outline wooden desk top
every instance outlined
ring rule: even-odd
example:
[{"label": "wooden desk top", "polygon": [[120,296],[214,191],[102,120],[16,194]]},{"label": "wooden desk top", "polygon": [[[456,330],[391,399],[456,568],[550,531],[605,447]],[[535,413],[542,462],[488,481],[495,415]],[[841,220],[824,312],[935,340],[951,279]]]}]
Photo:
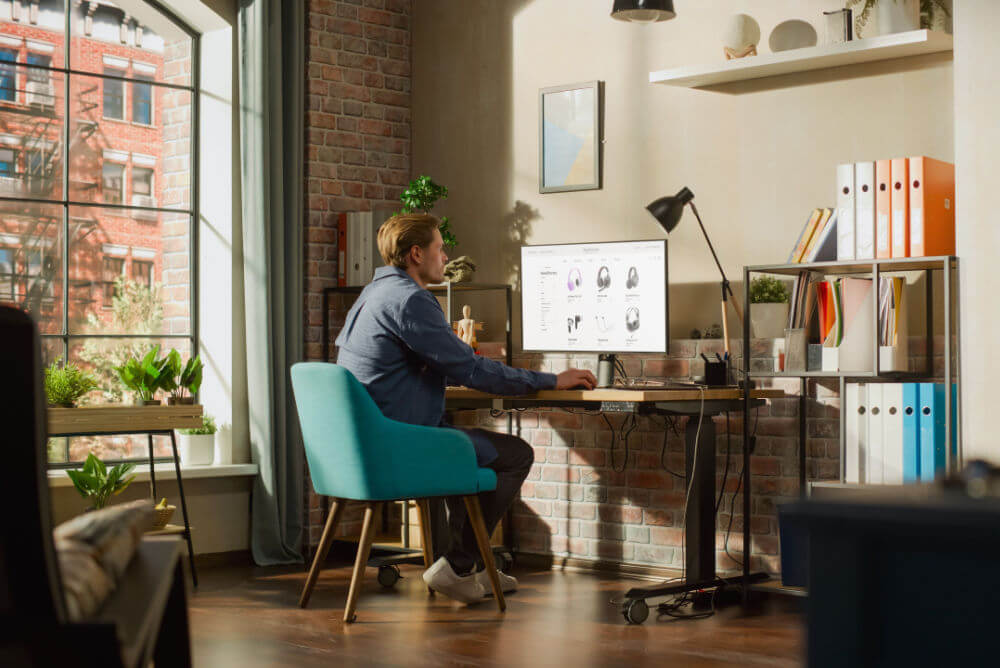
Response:
[{"label": "wooden desk top", "polygon": [[72,408],[47,408],[48,436],[52,437],[69,434],[78,435],[97,433],[140,433],[146,431],[154,431],[202,427],[202,405],[148,406],[138,406],[110,404]]},{"label": "wooden desk top", "polygon": [[[446,399],[526,399],[542,401],[570,401],[651,402],[686,401],[700,401],[703,397],[706,401],[717,400],[737,400],[742,398],[742,392],[736,388],[707,388],[703,391],[696,388],[687,389],[671,388],[643,389],[550,390],[545,390],[529,395],[522,395],[515,397],[490,394],[464,387],[447,387],[446,392]],[[757,389],[752,391],[751,397],[756,399],[784,398],[787,394],[781,389]]]}]

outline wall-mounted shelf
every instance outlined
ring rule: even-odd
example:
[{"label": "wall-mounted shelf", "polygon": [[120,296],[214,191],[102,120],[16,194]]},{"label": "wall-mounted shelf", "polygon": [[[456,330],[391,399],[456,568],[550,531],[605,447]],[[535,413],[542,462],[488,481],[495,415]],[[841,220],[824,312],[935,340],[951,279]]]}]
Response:
[{"label": "wall-mounted shelf", "polygon": [[953,50],[953,38],[950,34],[927,30],[918,30],[855,40],[844,43],[817,46],[702,65],[687,66],[650,73],[650,82],[682,87],[696,88],[821,69],[949,51]]}]

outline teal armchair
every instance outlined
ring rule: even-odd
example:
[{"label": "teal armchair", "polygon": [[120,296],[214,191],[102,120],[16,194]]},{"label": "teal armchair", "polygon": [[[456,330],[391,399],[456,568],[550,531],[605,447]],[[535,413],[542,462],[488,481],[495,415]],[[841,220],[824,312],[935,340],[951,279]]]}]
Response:
[{"label": "teal armchair", "polygon": [[347,370],[332,363],[297,363],[291,369],[292,384],[312,482],[317,493],[331,497],[332,502],[326,524],[300,599],[300,607],[306,607],[317,578],[328,553],[337,524],[348,501],[364,502],[365,515],[344,618],[345,624],[355,621],[355,609],[374,534],[374,517],[378,503],[414,499],[420,508],[425,566],[430,567],[432,558],[427,499],[436,497],[463,496],[500,611],[506,608],[477,494],[496,489],[496,475],[492,470],[478,467],[472,441],[459,430],[412,425],[385,418],[362,384]]}]

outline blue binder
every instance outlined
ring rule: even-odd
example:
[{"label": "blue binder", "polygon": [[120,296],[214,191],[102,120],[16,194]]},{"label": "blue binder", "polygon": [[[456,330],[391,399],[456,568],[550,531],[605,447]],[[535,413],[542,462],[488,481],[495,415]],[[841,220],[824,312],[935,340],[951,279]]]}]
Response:
[{"label": "blue binder", "polygon": [[943,384],[921,383],[919,387],[920,423],[920,480],[925,481],[933,481],[937,473],[944,470],[946,453],[944,444],[945,424],[945,400]]},{"label": "blue binder", "polygon": [[904,483],[918,482],[920,478],[920,456],[919,385],[915,383],[904,383],[903,388],[903,399],[902,403],[903,421],[903,479]]}]

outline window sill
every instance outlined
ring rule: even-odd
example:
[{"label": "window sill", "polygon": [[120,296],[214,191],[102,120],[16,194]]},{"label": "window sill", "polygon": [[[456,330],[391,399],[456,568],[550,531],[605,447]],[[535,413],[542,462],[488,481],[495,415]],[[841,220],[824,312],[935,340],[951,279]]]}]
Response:
[{"label": "window sill", "polygon": [[[245,464],[217,465],[197,466],[181,465],[182,476],[184,480],[209,478],[248,477],[256,476],[260,470],[257,464]],[[54,470],[47,471],[50,487],[72,487],[73,484],[65,470]],[[168,462],[157,464],[156,474],[157,480],[175,480],[176,476],[173,465]],[[136,483],[149,481],[149,468],[148,463],[137,467],[133,471]]]}]

